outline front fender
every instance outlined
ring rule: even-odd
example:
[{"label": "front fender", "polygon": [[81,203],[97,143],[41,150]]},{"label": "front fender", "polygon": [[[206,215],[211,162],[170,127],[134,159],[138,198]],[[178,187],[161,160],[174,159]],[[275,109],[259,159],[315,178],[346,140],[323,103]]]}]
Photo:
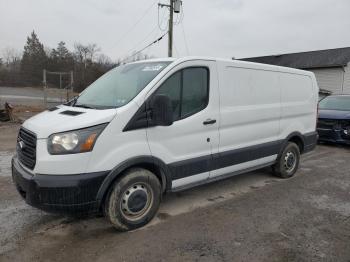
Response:
[{"label": "front fender", "polygon": [[152,166],[156,168],[160,171],[160,178],[162,183],[162,187],[163,191],[167,191],[171,189],[171,176],[170,171],[167,165],[161,160],[155,157],[151,156],[141,156],[137,157],[134,157],[130,159],[124,161],[111,170],[102,183],[98,191],[96,199],[99,203],[101,205],[107,193],[109,188],[113,183],[117,179],[124,173],[124,171],[132,167]]}]

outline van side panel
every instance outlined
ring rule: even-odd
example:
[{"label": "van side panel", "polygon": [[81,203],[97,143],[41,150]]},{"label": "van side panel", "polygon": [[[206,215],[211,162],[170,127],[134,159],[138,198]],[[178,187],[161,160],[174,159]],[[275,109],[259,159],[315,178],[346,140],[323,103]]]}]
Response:
[{"label": "van side panel", "polygon": [[313,83],[312,77],[308,75],[295,74],[289,73],[280,73],[281,99],[281,113],[280,134],[280,138],[284,139],[293,132],[298,132],[302,134],[306,134],[315,131],[318,95],[317,85]]},{"label": "van side panel", "polygon": [[220,129],[220,152],[224,152],[230,150],[277,140],[279,130],[280,108],[280,89],[278,83],[278,75],[274,72],[246,68],[230,67],[225,67],[223,75],[223,80],[220,85],[220,110],[221,114]]},{"label": "van side panel", "polygon": [[[278,73],[269,70],[265,70],[235,66],[230,63],[223,64],[220,71],[220,140],[219,155],[236,149],[245,148],[255,145],[266,145],[267,142],[279,141],[279,123],[281,115],[280,104],[280,95],[279,77]],[[217,176],[232,171],[236,168],[232,166],[217,170],[211,172],[211,176]],[[277,158],[277,154],[273,154],[269,156],[264,155],[260,157],[270,162]],[[251,161],[254,166],[257,159],[251,153],[252,159],[245,159],[245,162]]]}]

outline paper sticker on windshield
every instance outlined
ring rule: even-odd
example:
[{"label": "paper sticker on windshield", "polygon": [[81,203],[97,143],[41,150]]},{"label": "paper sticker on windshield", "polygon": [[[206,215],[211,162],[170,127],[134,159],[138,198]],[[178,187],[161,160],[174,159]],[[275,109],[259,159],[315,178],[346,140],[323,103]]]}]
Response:
[{"label": "paper sticker on windshield", "polygon": [[163,65],[157,65],[153,66],[146,66],[141,70],[144,71],[158,71],[162,69],[163,67]]}]

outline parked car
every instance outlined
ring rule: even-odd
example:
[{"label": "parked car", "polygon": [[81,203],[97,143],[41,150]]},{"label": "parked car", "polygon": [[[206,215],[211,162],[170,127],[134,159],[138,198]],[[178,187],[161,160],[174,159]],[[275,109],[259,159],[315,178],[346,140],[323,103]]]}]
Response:
[{"label": "parked car", "polygon": [[350,95],[332,95],[325,98],[319,102],[319,112],[317,129],[319,136],[320,141],[332,142],[344,144],[350,144]]},{"label": "parked car", "polygon": [[319,92],[319,101],[320,101],[326,97],[332,94],[332,92],[328,90],[324,89],[320,89]]},{"label": "parked car", "polygon": [[317,142],[316,123],[317,117],[318,89],[314,74],[306,71],[247,62],[206,58],[183,58],[179,59],[162,59],[137,62],[120,66],[107,73],[90,86],[68,105],[61,105],[39,114],[24,122],[19,132],[17,150],[12,162],[13,178],[19,192],[29,204],[44,210],[55,212],[101,211],[118,230],[129,230],[145,225],[156,215],[163,193],[171,191],[176,191],[268,166],[272,166],[275,174],[282,178],[291,178],[299,168],[300,154],[313,150]]}]

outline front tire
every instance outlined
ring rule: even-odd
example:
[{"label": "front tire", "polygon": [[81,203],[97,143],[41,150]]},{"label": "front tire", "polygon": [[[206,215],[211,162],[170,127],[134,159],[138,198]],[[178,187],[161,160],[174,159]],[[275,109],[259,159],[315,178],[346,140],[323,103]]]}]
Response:
[{"label": "front tire", "polygon": [[127,231],[141,227],[147,224],[157,213],[161,199],[161,187],[158,178],[151,172],[145,169],[139,168],[133,168],[129,170],[119,179],[113,184],[106,198],[104,206],[104,214],[117,230],[122,231]]},{"label": "front tire", "polygon": [[298,145],[292,142],[288,142],[287,146],[286,146],[281,154],[278,158],[276,163],[273,167],[274,176],[275,175],[281,178],[289,178],[293,176],[295,176],[294,175],[298,169],[300,161],[300,151]]}]

